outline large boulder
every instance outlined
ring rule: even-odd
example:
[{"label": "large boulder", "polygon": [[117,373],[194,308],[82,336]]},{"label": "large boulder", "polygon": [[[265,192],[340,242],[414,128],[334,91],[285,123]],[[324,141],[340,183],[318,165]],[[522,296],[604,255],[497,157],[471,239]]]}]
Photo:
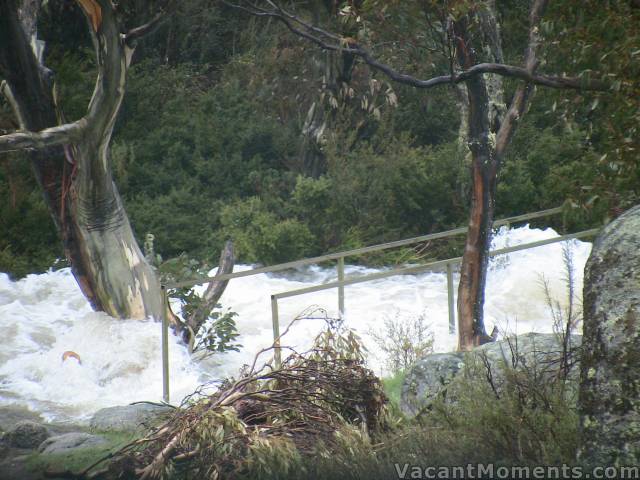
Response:
[{"label": "large boulder", "polygon": [[6,433],[7,442],[11,447],[27,449],[35,449],[51,435],[47,428],[39,423],[28,420],[23,420],[16,423],[11,430]]},{"label": "large boulder", "polygon": [[420,410],[431,404],[437,398],[445,394],[447,387],[464,366],[464,353],[448,353],[431,354],[419,360],[410,368],[405,377],[401,391],[401,400],[400,404],[402,411],[411,416],[418,414]]},{"label": "large boulder", "polygon": [[574,334],[569,336],[565,345],[562,337],[557,334],[547,334],[532,332],[515,336],[496,342],[487,343],[473,350],[472,354],[476,362],[482,363],[485,367],[490,369],[495,388],[501,389],[505,381],[505,373],[511,369],[524,372],[530,372],[539,377],[551,379],[564,372],[560,371],[565,367],[568,380],[577,382],[579,378],[579,357],[578,353],[582,342],[582,336]]},{"label": "large boulder", "polygon": [[73,450],[100,447],[110,443],[102,437],[83,432],[71,432],[64,434],[51,437],[45,440],[38,448],[38,452],[45,454],[51,454],[68,453]]},{"label": "large boulder", "polygon": [[95,431],[109,432],[112,431],[138,431],[161,416],[174,410],[170,407],[145,403],[131,405],[110,407],[102,409],[96,412],[90,421],[90,430]]},{"label": "large boulder", "polygon": [[406,415],[413,416],[426,409],[437,399],[442,399],[446,402],[456,402],[455,393],[448,387],[454,382],[463,382],[465,375],[486,378],[489,371],[493,387],[499,392],[506,382],[506,373],[511,370],[524,371],[535,369],[535,374],[551,378],[558,375],[564,358],[567,368],[568,379],[577,383],[578,378],[576,365],[578,361],[577,354],[578,348],[581,344],[581,335],[570,335],[566,347],[559,335],[552,334],[528,333],[485,344],[469,352],[462,353],[458,352],[434,354],[428,355],[417,361],[408,371],[401,392],[401,409]]},{"label": "large boulder", "polygon": [[581,421],[581,445],[579,456],[585,462],[601,465],[640,465],[640,206],[636,206],[608,225],[596,240],[585,269],[584,292],[584,342],[581,366],[581,380],[579,398]]}]

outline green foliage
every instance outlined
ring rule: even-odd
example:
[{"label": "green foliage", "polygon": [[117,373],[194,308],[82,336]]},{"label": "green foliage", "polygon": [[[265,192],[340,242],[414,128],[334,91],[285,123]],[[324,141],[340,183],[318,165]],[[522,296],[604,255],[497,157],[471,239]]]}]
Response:
[{"label": "green foliage", "polygon": [[[223,311],[222,306],[218,304],[212,311],[208,312],[207,318],[196,334],[193,345],[193,352],[197,352],[205,356],[226,351],[238,351],[241,345],[235,342],[239,335],[235,320],[237,313],[230,310]],[[209,267],[183,253],[177,257],[168,260],[157,266],[163,282],[201,278],[207,275]],[[180,288],[167,291],[169,297],[180,301],[182,318],[187,319],[202,307],[203,303],[202,297],[194,292],[193,288]]]},{"label": "green foliage", "polygon": [[140,244],[144,239],[145,232],[154,232],[156,251],[166,258],[177,256],[187,251],[191,256],[207,260],[216,256],[222,246],[222,242],[215,242],[212,236],[212,225],[216,225],[219,214],[215,208],[221,204],[215,201],[210,204],[202,204],[202,198],[186,185],[178,189],[172,187],[167,193],[154,196],[141,195],[125,202]]},{"label": "green foliage", "polygon": [[502,464],[555,464],[570,463],[574,461],[578,439],[578,423],[576,388],[570,388],[561,374],[552,379],[541,374],[546,368],[541,365],[512,365],[504,363],[498,367],[507,381],[497,395],[487,378],[497,374],[481,361],[468,365],[464,376],[449,393],[456,400],[447,404],[441,403],[434,407],[436,422],[456,432],[466,432],[463,438],[469,449],[473,443],[479,450],[474,454],[493,459]]},{"label": "green foliage", "polygon": [[602,203],[600,218],[609,213],[615,215],[638,202],[640,179],[637,156],[640,145],[640,63],[638,59],[640,55],[640,11],[634,3],[624,0],[614,0],[603,2],[589,0],[585,2],[568,1],[553,5],[549,19],[545,24],[547,35],[558,40],[551,43],[549,55],[551,67],[567,67],[566,58],[571,59],[570,68],[584,78],[602,78],[611,84],[610,90],[602,92],[576,92],[572,95],[555,95],[553,106],[570,122],[578,125],[586,134],[588,141],[594,145],[599,154],[597,162],[598,177],[584,186],[590,187],[589,198],[598,195],[597,203]]},{"label": "green foliage", "polygon": [[400,416],[400,406],[402,386],[405,379],[405,371],[396,371],[389,377],[382,378],[383,387],[393,409],[395,415]]},{"label": "green foliage", "polygon": [[360,337],[351,329],[345,327],[341,320],[333,320],[327,319],[328,327],[321,332],[314,340],[314,346],[316,349],[311,356],[312,359],[317,360],[321,362],[341,360],[349,360],[361,363],[365,363],[365,358],[366,350],[362,344]]},{"label": "green foliage", "polygon": [[610,209],[613,205],[611,192],[605,193],[608,188],[603,180],[608,174],[609,166],[601,161],[592,144],[586,140],[584,132],[568,126],[560,126],[541,129],[535,125],[540,114],[534,113],[520,128],[516,134],[501,174],[505,179],[499,184],[497,206],[499,216],[515,215],[522,211],[549,208],[567,203],[576,207],[555,224],[555,228],[583,229],[598,225],[609,216]]},{"label": "green foliage", "polygon": [[[237,330],[235,319],[238,314],[229,310],[224,312],[218,311],[212,311],[209,315],[208,320],[198,333],[195,340],[193,352],[204,352],[207,354],[221,353],[227,351],[240,351],[241,345],[235,342],[239,334]],[[220,304],[215,307],[221,309]]]},{"label": "green foliage", "polygon": [[[156,252],[166,259],[185,253],[205,261],[213,260],[229,235],[235,238],[241,262],[271,263],[422,234],[466,224],[470,174],[458,141],[460,91],[446,87],[427,91],[394,84],[357,62],[347,69],[348,56],[331,56],[285,33],[282,27],[203,0],[182,1],[171,19],[137,47],[128,79],[126,97],[116,125],[111,156],[116,182],[141,244],[147,231],[156,234]],[[539,88],[531,107],[517,131],[500,175],[497,216],[516,214],[563,204],[573,205],[564,220],[567,228],[581,228],[602,223],[640,199],[640,171],[635,154],[638,150],[638,9],[626,0],[588,1],[589,9],[572,0],[551,5],[540,30],[544,37],[544,73],[563,71],[587,77],[600,70],[615,87],[609,92],[576,94]],[[436,23],[425,32],[424,16],[441,14],[442,2],[389,2],[367,1],[337,13],[329,4],[298,5],[300,13],[371,46],[378,59],[423,79],[449,70],[446,54],[437,43],[439,32]],[[25,166],[20,167],[23,180],[12,184],[8,172],[0,172],[0,269],[19,275],[44,268],[61,255],[59,242]],[[46,63],[54,71],[60,102],[69,120],[83,115],[95,81],[94,59],[85,21],[78,7],[58,2],[48,2],[38,29],[47,42]],[[515,0],[498,1],[505,60],[515,64],[521,62],[526,36],[528,4]],[[312,105],[321,110],[325,128],[317,142],[305,142],[303,132]],[[138,24],[152,12],[154,4],[123,4],[121,13],[127,26]],[[353,259],[361,262],[392,263],[405,261],[415,254],[407,250]],[[458,254],[455,243],[431,246],[428,256]],[[317,157],[318,171],[313,173],[304,162],[310,154]],[[472,4],[460,1],[452,15],[462,15]],[[336,68],[345,75],[328,83],[327,71]],[[0,104],[0,120],[11,117],[7,104]],[[20,202],[11,200],[14,191],[19,191]],[[505,82],[509,94],[515,82]]]},{"label": "green foliage", "polygon": [[54,225],[42,199],[42,195],[35,185],[35,181],[29,175],[26,158],[19,156],[15,158],[8,157],[0,165],[0,215],[0,270],[19,278],[29,273],[45,271],[55,263],[56,259],[62,256],[61,245],[57,237]]},{"label": "green foliage", "polygon": [[274,264],[293,258],[301,258],[314,252],[315,239],[306,225],[294,219],[280,219],[273,213],[267,210],[261,199],[257,197],[252,197],[224,207],[220,214],[222,230],[225,236],[232,239],[239,254],[245,261],[254,262],[259,261],[268,264]]}]

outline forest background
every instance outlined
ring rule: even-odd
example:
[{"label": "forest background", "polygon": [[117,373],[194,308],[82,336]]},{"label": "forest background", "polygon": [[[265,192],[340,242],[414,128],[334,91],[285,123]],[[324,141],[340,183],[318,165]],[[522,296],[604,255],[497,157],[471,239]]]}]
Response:
[{"label": "forest background", "polygon": [[[181,255],[214,264],[227,237],[234,239],[238,261],[270,264],[438,231],[467,224],[470,187],[468,150],[461,146],[461,97],[454,86],[424,91],[392,83],[360,62],[348,66],[348,79],[334,73],[347,71],[339,58],[286,33],[283,27],[214,2],[187,0],[156,32],[139,45],[132,62],[124,104],[115,130],[112,153],[115,178],[140,245],[153,233],[155,250],[164,260]],[[556,228],[578,229],[602,224],[639,200],[640,180],[638,150],[640,50],[638,26],[634,22],[639,10],[633,1],[567,2],[551,7],[543,24],[545,69],[588,75],[590,71],[605,71],[613,89],[607,92],[573,92],[539,89],[514,138],[500,175],[495,218],[564,205],[567,213],[553,224]],[[66,265],[55,229],[22,152],[0,156],[0,270],[15,277]],[[82,12],[72,2],[50,1],[40,19],[39,36],[47,40],[45,63],[54,70],[61,104],[69,120],[82,117],[95,82],[94,57]],[[435,66],[425,62],[425,51],[437,44],[421,18],[400,8],[388,10],[393,17],[375,24],[376,54],[401,71],[424,77]],[[528,2],[521,0],[498,1],[505,57],[517,65],[526,44]],[[297,10],[349,33],[348,15],[331,7],[332,2],[316,1],[297,5]],[[9,106],[0,99],[0,135],[16,129]],[[389,264],[410,259],[415,251],[366,258],[370,263]],[[460,243],[433,244],[427,256],[460,253]],[[505,82],[507,97],[514,91],[516,83]]]}]

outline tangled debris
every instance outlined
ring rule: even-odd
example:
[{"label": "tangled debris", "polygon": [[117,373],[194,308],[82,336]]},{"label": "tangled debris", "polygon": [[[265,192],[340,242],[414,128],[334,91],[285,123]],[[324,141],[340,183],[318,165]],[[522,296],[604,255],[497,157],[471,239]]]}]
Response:
[{"label": "tangled debris", "polygon": [[[237,380],[228,380],[214,393],[196,400],[196,393],[167,421],[144,437],[126,446],[108,458],[108,465],[101,461],[73,477],[78,478],[130,478],[149,480],[164,478],[171,473],[179,473],[186,478],[233,478],[242,474],[264,454],[272,461],[279,455],[293,459],[300,455],[309,454],[320,448],[330,451],[336,440],[336,432],[345,427],[357,427],[366,434],[384,429],[385,396],[380,381],[365,365],[359,341],[354,333],[328,321],[328,328],[317,337],[311,349],[301,354],[292,350],[278,369],[271,360],[258,367],[259,358],[272,351],[274,346],[259,352],[251,366],[246,367]],[[308,318],[309,313],[294,319]]]}]

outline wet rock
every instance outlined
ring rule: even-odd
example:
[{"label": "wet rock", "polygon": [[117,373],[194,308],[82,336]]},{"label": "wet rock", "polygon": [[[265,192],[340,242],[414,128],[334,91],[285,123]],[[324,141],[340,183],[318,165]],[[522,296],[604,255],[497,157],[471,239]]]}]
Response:
[{"label": "wet rock", "polygon": [[40,453],[47,454],[67,453],[72,450],[89,448],[102,446],[109,443],[107,440],[100,436],[82,432],[72,432],[61,435],[51,437],[46,440],[39,446],[38,450]]},{"label": "wet rock", "polygon": [[31,449],[35,449],[45,440],[50,436],[50,433],[46,427],[38,423],[28,420],[23,420],[16,423],[13,428],[6,433],[6,438],[9,445],[16,448]]},{"label": "wet rock", "polygon": [[174,410],[170,407],[142,403],[133,405],[111,407],[102,409],[95,413],[90,422],[90,429],[93,431],[136,431],[141,429],[147,424],[151,423],[159,417]]},{"label": "wet rock", "polygon": [[636,206],[608,225],[596,240],[585,269],[584,292],[584,341],[581,365],[581,378],[579,400],[581,423],[581,445],[579,456],[585,462],[601,465],[640,465],[640,206]]},{"label": "wet rock", "polygon": [[[455,402],[455,394],[448,387],[453,383],[465,382],[465,376],[487,379],[487,372],[491,372],[491,381],[498,394],[506,382],[506,373],[511,369],[522,371],[535,370],[535,374],[543,377],[547,376],[551,379],[558,376],[563,365],[567,365],[567,378],[577,384],[578,379],[578,348],[583,341],[580,335],[571,335],[565,349],[561,337],[555,334],[528,333],[499,341],[488,343],[476,348],[470,352],[463,353],[457,352],[429,355],[417,361],[410,369],[406,375],[401,394],[401,408],[405,414],[412,416],[429,407],[436,399],[441,398],[448,402]],[[463,389],[465,385],[456,385]]]}]

